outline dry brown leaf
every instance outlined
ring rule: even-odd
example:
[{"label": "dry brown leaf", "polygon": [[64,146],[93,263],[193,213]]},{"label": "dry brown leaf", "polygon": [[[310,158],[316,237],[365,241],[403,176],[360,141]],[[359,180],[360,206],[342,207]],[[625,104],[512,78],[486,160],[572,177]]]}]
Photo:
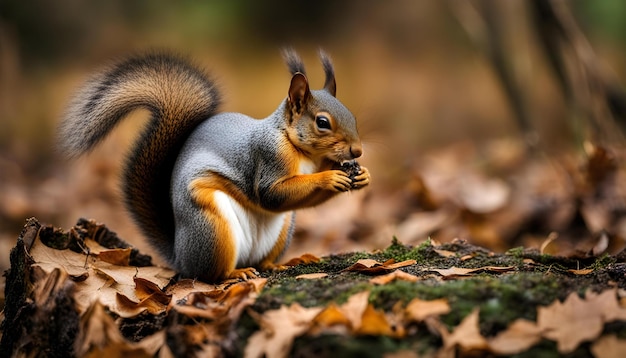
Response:
[{"label": "dry brown leaf", "polygon": [[407,318],[409,322],[420,322],[426,319],[427,317],[438,316],[449,313],[450,311],[450,307],[448,303],[448,300],[444,298],[427,301],[415,298],[408,304],[405,310]]},{"label": "dry brown leaf", "polygon": [[515,266],[507,266],[503,267],[495,266],[484,266],[486,267],[474,268],[465,268],[453,267],[445,269],[429,269],[426,271],[433,271],[438,273],[445,278],[452,278],[460,276],[468,276],[477,272],[482,271],[494,272],[499,273],[511,271],[515,269]]},{"label": "dry brown leaf", "polygon": [[[395,228],[394,233],[397,237],[401,237],[406,242],[417,242],[443,227],[450,222],[455,219],[456,212],[448,208],[442,208],[435,211],[423,211],[411,213],[406,219],[399,223]],[[431,240],[431,246],[438,246],[435,240]]]},{"label": "dry brown leaf", "polygon": [[[249,280],[231,285],[224,288],[216,288],[212,290],[191,292],[186,296],[186,300],[180,301],[173,307],[176,311],[189,317],[196,317],[210,319],[218,319],[230,312],[231,307],[243,303],[244,305],[251,300],[255,299],[258,292],[257,285]],[[266,279],[261,279],[264,283]]]},{"label": "dry brown leaf", "polygon": [[99,252],[98,257],[101,260],[108,263],[116,265],[127,266],[129,265],[131,250],[133,249],[128,248],[124,249],[113,249],[103,250]]},{"label": "dry brown leaf", "polygon": [[[82,314],[95,302],[98,301],[115,313],[123,317],[131,317],[154,305],[149,301],[166,302],[162,292],[156,293],[168,284],[175,272],[169,269],[152,266],[144,267],[118,266],[104,261],[97,255],[88,255],[67,250],[58,250],[47,247],[37,238],[29,251],[36,263],[32,266],[39,267],[49,274],[55,268],[60,268],[73,277],[76,284],[74,295],[77,307]],[[99,247],[95,243],[91,243],[100,254],[116,256],[117,255],[124,256],[124,250],[110,250]],[[139,287],[142,291],[137,289],[137,282],[141,282]],[[149,296],[148,302],[140,303]],[[123,296],[120,301],[118,295]]]},{"label": "dry brown leaf", "polygon": [[605,308],[604,304],[611,302],[611,296],[614,303],[614,307],[618,307],[614,290],[604,291],[601,295],[592,296],[586,301],[580,298],[576,292],[572,292],[563,303],[557,300],[547,307],[539,307],[537,314],[537,324],[542,329],[544,337],[556,341],[559,352],[564,354],[569,353],[576,349],[580,343],[594,339],[600,335],[606,321],[605,317],[610,314],[611,318],[620,315],[621,308],[614,314],[611,306]]},{"label": "dry brown leaf", "polygon": [[380,310],[376,310],[371,304],[368,304],[362,316],[361,321],[361,325],[356,329],[355,333],[362,335],[381,336],[394,336],[395,332],[394,331],[387,320],[384,312]]},{"label": "dry brown leaf", "polygon": [[351,325],[351,323],[344,313],[343,310],[334,303],[331,303],[321,311],[314,319],[315,327],[312,331],[313,335],[319,333],[319,331],[330,328],[336,326],[343,326],[347,330]]},{"label": "dry brown leaf", "polygon": [[295,277],[297,279],[307,279],[309,280],[320,279],[328,276],[328,274],[326,273],[320,272],[318,273],[302,274]]},{"label": "dry brown leaf", "polygon": [[593,269],[571,269],[567,271],[576,275],[586,275],[594,271]]},{"label": "dry brown leaf", "polygon": [[352,266],[358,265],[362,266],[366,268],[369,268],[377,266],[381,266],[384,264],[372,259],[360,259]]},{"label": "dry brown leaf", "polygon": [[365,291],[357,293],[351,296],[345,304],[341,305],[341,310],[351,323],[351,327],[354,331],[360,327],[363,314],[368,304],[369,295],[369,291]]},{"label": "dry brown leaf", "polygon": [[546,307],[538,307],[537,318],[537,324],[544,332],[544,336],[552,340],[557,341],[559,353],[568,353],[573,351],[581,342],[595,338],[601,333],[603,326],[602,318],[594,309],[588,310],[584,302],[576,292],[572,292],[563,303],[556,301]]},{"label": "dry brown leaf", "polygon": [[36,263],[35,265],[41,267],[45,272],[49,273],[55,268],[61,268],[69,275],[73,277],[85,277],[89,275],[88,270],[89,265],[93,264],[97,259],[93,256],[87,256],[83,254],[76,253],[68,249],[62,250],[53,249],[45,245],[37,238],[29,251],[29,253]]},{"label": "dry brown leaf", "polygon": [[456,252],[446,250],[438,249],[433,249],[433,251],[434,251],[441,256],[444,257],[449,258],[447,257],[452,257],[456,256]]},{"label": "dry brown leaf", "polygon": [[119,312],[120,316],[125,318],[134,317],[143,312],[146,311],[153,315],[156,315],[165,312],[167,305],[160,302],[151,295],[137,302],[133,301],[126,296],[119,293],[117,293],[117,305],[114,307],[116,312]]},{"label": "dry brown leaf", "polygon": [[79,335],[76,341],[80,343],[76,345],[76,356],[86,356],[89,352],[100,351],[105,347],[125,343],[125,341],[113,319],[110,315],[106,313],[103,305],[96,301],[85,312],[81,318],[80,325]]},{"label": "dry brown leaf", "polygon": [[76,340],[75,351],[76,356],[85,357],[155,357],[157,353],[165,346],[165,331],[163,330],[144,338],[140,341],[136,343],[127,341],[121,334],[117,325],[113,319],[106,311],[103,305],[96,301],[93,305],[89,307],[81,318],[79,334]]},{"label": "dry brown leaf", "polygon": [[169,306],[176,304],[180,301],[185,298],[190,294],[194,292],[208,292],[217,289],[217,286],[200,281],[191,279],[182,279],[174,284],[167,287],[165,293],[171,295],[172,299]]},{"label": "dry brown leaf", "polygon": [[249,339],[244,352],[244,357],[249,358],[272,357],[274,358],[287,357],[290,351],[294,339],[307,331],[311,326],[313,320],[322,310],[322,308],[305,308],[296,303],[290,306],[283,306],[276,310],[266,311],[260,318],[261,329],[252,335]]},{"label": "dry brown leaf", "polygon": [[306,253],[308,254],[303,254],[302,256],[290,259],[290,260],[282,265],[287,266],[296,266],[301,264],[305,264],[316,263],[320,262],[320,258],[314,255],[310,254]]},{"label": "dry brown leaf", "polygon": [[543,242],[540,247],[540,252],[541,254],[552,253],[547,250],[550,244],[554,241],[559,237],[558,233],[554,232],[551,232],[548,236]]},{"label": "dry brown leaf", "polygon": [[615,335],[606,335],[601,337],[593,343],[590,349],[594,357],[599,358],[620,358],[624,357],[624,352],[626,352],[626,340],[622,339],[618,339]]},{"label": "dry brown leaf", "polygon": [[463,256],[459,259],[462,261],[466,261],[471,259],[475,257],[477,255],[473,254],[468,254]]},{"label": "dry brown leaf", "polygon": [[588,291],[586,294],[586,300],[590,306],[596,307],[600,311],[605,323],[617,320],[626,320],[626,308],[621,307],[619,300],[617,298],[617,291],[614,289],[610,289],[599,293]]},{"label": "dry brown leaf", "polygon": [[383,266],[385,266],[388,270],[392,270],[404,267],[415,265],[418,262],[415,260],[406,260],[401,262],[395,263],[387,261]]},{"label": "dry brown leaf", "polygon": [[400,262],[396,263],[395,260],[391,259],[383,263],[377,261],[372,259],[361,259],[354,264],[343,270],[348,271],[358,272],[370,275],[378,275],[387,273],[399,268],[409,266],[416,264],[416,260],[407,260]]},{"label": "dry brown leaf", "polygon": [[150,297],[155,300],[167,306],[170,303],[172,296],[164,292],[153,282],[137,276],[134,280],[135,284],[136,294],[140,299],[144,299]]},{"label": "dry brown leaf", "polygon": [[369,280],[370,283],[377,285],[384,285],[394,281],[399,280],[411,282],[417,282],[420,278],[414,275],[405,272],[400,270],[397,270],[385,275],[375,277]]},{"label": "dry brown leaf", "polygon": [[530,321],[523,319],[518,319],[510,324],[508,328],[489,340],[488,342],[491,352],[500,355],[510,355],[524,352],[537,343],[542,339],[542,331],[535,322]]},{"label": "dry brown leaf", "polygon": [[476,350],[484,350],[489,347],[486,339],[480,334],[479,325],[479,309],[475,308],[468,316],[464,318],[458,326],[454,329],[450,335],[446,337],[442,337],[444,341],[444,348],[451,348],[457,345],[463,350],[467,351]]},{"label": "dry brown leaf", "polygon": [[467,276],[474,272],[478,271],[481,269],[473,268],[466,268],[450,267],[452,268],[442,269],[428,269],[428,271],[432,271],[436,272],[445,277]]},{"label": "dry brown leaf", "polygon": [[486,266],[481,268],[482,269],[489,272],[494,272],[501,273],[506,272],[513,271],[517,268],[514,266]]},{"label": "dry brown leaf", "polygon": [[463,206],[475,213],[489,213],[498,210],[507,204],[511,195],[511,189],[509,185],[502,180],[494,178],[487,178],[476,175],[470,175],[462,181],[460,187],[459,198]]}]

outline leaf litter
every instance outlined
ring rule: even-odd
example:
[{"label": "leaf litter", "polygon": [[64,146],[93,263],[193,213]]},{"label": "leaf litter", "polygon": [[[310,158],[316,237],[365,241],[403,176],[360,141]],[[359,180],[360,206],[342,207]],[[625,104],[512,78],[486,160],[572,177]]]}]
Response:
[{"label": "leaf litter", "polygon": [[[133,266],[130,248],[107,248],[84,236],[102,229],[101,225],[91,221],[82,221],[78,228],[63,234],[81,243],[61,250],[46,246],[46,235],[60,235],[60,231],[39,229],[28,247],[35,284],[32,300],[38,305],[44,304],[56,292],[64,292],[72,298],[80,321],[75,324],[80,343],[74,349],[78,355],[96,354],[185,355],[191,352],[213,355],[242,355],[248,357],[285,357],[311,348],[301,342],[347,337],[365,344],[376,337],[387,337],[398,344],[398,350],[415,350],[427,340],[430,354],[449,357],[458,354],[485,354],[508,355],[541,349],[541,342],[554,342],[557,353],[566,354],[582,349],[597,356],[607,356],[624,344],[626,317],[624,276],[626,265],[622,256],[569,258],[544,255],[537,250],[519,249],[499,254],[459,241],[443,244],[429,240],[416,247],[406,246],[395,240],[387,250],[372,253],[319,258],[307,255],[294,259],[288,270],[263,273],[263,277],[246,281],[233,280],[212,284],[177,277],[171,270],[155,266]],[[536,304],[522,307],[516,302],[506,303],[493,288],[491,298],[480,298],[474,302],[466,302],[460,297],[468,297],[473,284],[497,285],[527,273],[530,280],[570,280],[567,296],[554,292],[535,299]],[[509,310],[519,310],[496,329],[489,321],[493,305],[501,305],[495,313],[501,315]],[[517,287],[519,294],[534,294],[532,289]]]}]

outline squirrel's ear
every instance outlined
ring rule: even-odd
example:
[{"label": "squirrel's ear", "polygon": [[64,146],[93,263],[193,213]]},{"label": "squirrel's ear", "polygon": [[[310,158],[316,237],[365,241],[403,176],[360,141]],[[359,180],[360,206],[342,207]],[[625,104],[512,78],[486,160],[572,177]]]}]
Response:
[{"label": "squirrel's ear", "polygon": [[320,49],[319,54],[324,69],[325,75],[325,80],[324,87],[332,96],[336,97],[336,84],[332,62],[328,54],[324,51]]},{"label": "squirrel's ear", "polygon": [[297,114],[302,114],[304,108],[308,100],[311,95],[307,79],[304,74],[298,72],[293,75],[290,86],[288,96],[289,101],[291,105],[292,110]]},{"label": "squirrel's ear", "polygon": [[324,87],[333,97],[336,97],[336,82],[334,76],[332,77],[327,77]]}]

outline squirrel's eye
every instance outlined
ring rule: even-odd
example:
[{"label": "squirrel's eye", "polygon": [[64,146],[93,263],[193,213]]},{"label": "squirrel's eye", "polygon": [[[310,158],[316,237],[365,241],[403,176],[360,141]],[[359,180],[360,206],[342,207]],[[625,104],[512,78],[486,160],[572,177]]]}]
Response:
[{"label": "squirrel's eye", "polygon": [[326,117],[322,115],[318,115],[317,117],[316,115],[316,124],[318,128],[319,129],[323,129],[330,130],[331,128],[330,120]]}]

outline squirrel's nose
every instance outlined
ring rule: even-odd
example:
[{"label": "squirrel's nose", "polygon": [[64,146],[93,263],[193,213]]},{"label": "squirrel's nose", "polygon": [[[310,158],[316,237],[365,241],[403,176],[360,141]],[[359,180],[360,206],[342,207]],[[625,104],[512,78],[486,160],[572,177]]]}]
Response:
[{"label": "squirrel's nose", "polygon": [[355,144],[350,147],[350,152],[352,156],[353,159],[361,156],[363,151],[362,148],[361,144]]}]

